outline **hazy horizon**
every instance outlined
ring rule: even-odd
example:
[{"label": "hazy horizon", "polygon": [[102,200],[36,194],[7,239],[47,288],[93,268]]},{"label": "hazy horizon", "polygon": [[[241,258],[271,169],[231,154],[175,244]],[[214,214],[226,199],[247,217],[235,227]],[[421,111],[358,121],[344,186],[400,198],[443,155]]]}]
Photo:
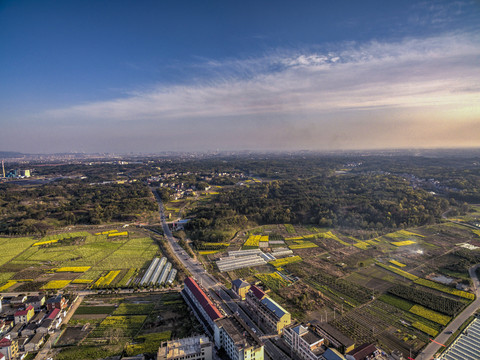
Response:
[{"label": "hazy horizon", "polygon": [[241,4],[217,2],[200,3],[189,1],[166,3],[151,1],[130,2],[86,1],[20,1],[3,1],[0,5],[0,51],[8,56],[0,57],[0,150],[28,153],[97,152],[122,153],[155,153],[167,151],[295,151],[366,150],[480,147],[480,4],[476,1],[376,1],[366,4],[350,1],[327,4],[311,1],[292,2],[280,1],[272,5],[246,1]]}]

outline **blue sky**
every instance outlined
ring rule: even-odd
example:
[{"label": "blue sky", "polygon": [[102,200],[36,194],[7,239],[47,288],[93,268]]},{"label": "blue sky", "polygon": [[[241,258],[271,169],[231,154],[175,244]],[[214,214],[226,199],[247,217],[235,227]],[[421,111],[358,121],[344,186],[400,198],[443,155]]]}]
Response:
[{"label": "blue sky", "polygon": [[480,1],[235,1],[47,1],[2,0],[0,7],[0,150],[31,152],[133,152],[227,150],[313,150],[430,147],[480,147]]}]

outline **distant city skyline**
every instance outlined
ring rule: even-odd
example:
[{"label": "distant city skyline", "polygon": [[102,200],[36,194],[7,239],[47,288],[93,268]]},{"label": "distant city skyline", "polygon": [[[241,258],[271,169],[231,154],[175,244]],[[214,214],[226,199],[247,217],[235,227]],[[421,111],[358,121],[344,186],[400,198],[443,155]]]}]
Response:
[{"label": "distant city skyline", "polygon": [[84,152],[139,152],[233,150],[272,151],[413,148],[431,148],[480,147],[480,2],[474,0],[456,1],[351,1],[325,2],[315,1],[235,2],[213,1],[48,1],[7,0],[0,3],[0,115],[0,151],[17,151],[27,153]]}]

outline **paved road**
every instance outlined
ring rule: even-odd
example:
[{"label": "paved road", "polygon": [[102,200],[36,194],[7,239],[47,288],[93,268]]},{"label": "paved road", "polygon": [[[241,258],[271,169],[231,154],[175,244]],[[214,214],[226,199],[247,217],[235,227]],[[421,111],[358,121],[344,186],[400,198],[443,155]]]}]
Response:
[{"label": "paved road", "polygon": [[[443,344],[447,341],[451,334],[458,330],[461,325],[472,315],[480,308],[480,282],[477,276],[475,271],[480,265],[480,264],[469,269],[470,276],[473,280],[474,288],[476,296],[476,300],[473,302],[459,315],[446,327],[442,333],[437,336],[434,340],[438,343]],[[442,346],[432,342],[416,357],[416,360],[428,360],[433,359],[435,354]]]},{"label": "paved road", "polygon": [[214,288],[217,284],[218,286],[218,282],[206,272],[202,264],[198,260],[191,258],[185,250],[179,245],[177,241],[173,236],[167,223],[166,223],[163,204],[161,199],[159,195],[155,189],[151,188],[151,189],[157,200],[159,206],[159,210],[161,218],[163,230],[166,237],[175,255],[178,259],[183,265],[202,286],[207,289]]},{"label": "paved road", "polygon": [[[228,290],[205,270],[199,261],[190,257],[173,236],[166,222],[164,212],[164,207],[161,198],[154,188],[150,188],[155,196],[158,203],[164,233],[172,249],[175,256],[192,275],[199,284],[208,291],[211,296],[218,306],[225,314],[229,315],[235,312],[240,316],[245,323],[253,329],[261,337],[264,335],[242,308],[230,294]],[[277,360],[286,360],[290,359],[270,340],[266,339],[264,342],[266,351],[270,358]]]}]

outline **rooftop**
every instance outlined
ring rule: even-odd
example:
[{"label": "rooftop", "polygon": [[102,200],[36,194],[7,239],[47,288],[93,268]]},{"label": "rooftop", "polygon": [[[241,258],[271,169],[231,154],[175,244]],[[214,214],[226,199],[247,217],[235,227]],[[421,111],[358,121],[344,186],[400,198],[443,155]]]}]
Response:
[{"label": "rooftop", "polygon": [[232,281],[232,285],[233,285],[240,289],[241,288],[248,287],[251,285],[247,282],[246,282],[241,279],[237,279]]},{"label": "rooftop", "polygon": [[266,296],[265,292],[264,292],[259,288],[255,285],[252,285],[250,288],[250,290],[255,296],[256,297],[260,300],[264,298]]},{"label": "rooftop", "polygon": [[323,339],[311,331],[307,331],[307,332],[302,335],[301,334],[302,339],[306,341],[310,346],[315,344],[322,340]]},{"label": "rooftop", "polygon": [[260,301],[273,313],[280,318],[287,314],[288,314],[288,312],[273,300],[267,296]]},{"label": "rooftop", "polygon": [[329,324],[324,322],[316,321],[318,320],[313,320],[311,323],[312,325],[320,330],[322,330],[340,343],[347,348],[355,344],[354,341],[335,328]]},{"label": "rooftop", "polygon": [[251,347],[257,348],[263,346],[263,344],[256,334],[245,324],[242,319],[235,314],[232,316],[226,317],[215,322],[219,328],[223,328],[238,348]]},{"label": "rooftop", "polygon": [[20,310],[15,312],[14,316],[25,316],[27,315],[29,311],[33,310],[33,306],[29,305],[25,310]]},{"label": "rooftop", "polygon": [[5,337],[3,337],[0,341],[0,347],[7,347],[11,345],[12,343],[13,342],[9,339]]},{"label": "rooftop", "polygon": [[202,347],[208,346],[211,343],[207,336],[202,335],[198,336],[175,340],[169,341],[166,344],[166,346],[159,348],[158,356],[167,356],[167,358],[183,355],[183,356],[187,356],[197,354],[201,352]]},{"label": "rooftop", "polygon": [[377,349],[374,344],[368,343],[367,343],[358,347],[347,353],[347,355],[353,356],[356,360],[363,360],[368,356],[372,355]]},{"label": "rooftop", "polygon": [[214,321],[219,318],[222,318],[223,316],[217,308],[208,297],[204,292],[198,285],[192,277],[187,277],[184,282],[186,287],[191,291],[197,300],[201,305],[212,321]]},{"label": "rooftop", "polygon": [[54,309],[48,314],[47,318],[50,319],[55,319],[60,311],[60,309],[56,308]]},{"label": "rooftop", "polygon": [[345,360],[346,358],[340,353],[336,350],[332,348],[328,348],[322,355],[326,360]]}]

